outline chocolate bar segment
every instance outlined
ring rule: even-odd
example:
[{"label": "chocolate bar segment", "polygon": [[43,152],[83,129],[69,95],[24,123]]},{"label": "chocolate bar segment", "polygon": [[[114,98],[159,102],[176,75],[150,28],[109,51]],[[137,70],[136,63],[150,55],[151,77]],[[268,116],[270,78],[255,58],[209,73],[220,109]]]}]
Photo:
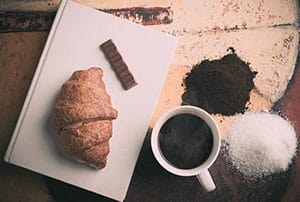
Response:
[{"label": "chocolate bar segment", "polygon": [[136,81],[135,81],[133,76],[129,70],[121,55],[118,51],[116,46],[111,39],[107,40],[107,41],[100,45],[100,47],[103,51],[106,57],[110,63],[113,69],[117,75],[124,89],[127,90],[137,85]]}]

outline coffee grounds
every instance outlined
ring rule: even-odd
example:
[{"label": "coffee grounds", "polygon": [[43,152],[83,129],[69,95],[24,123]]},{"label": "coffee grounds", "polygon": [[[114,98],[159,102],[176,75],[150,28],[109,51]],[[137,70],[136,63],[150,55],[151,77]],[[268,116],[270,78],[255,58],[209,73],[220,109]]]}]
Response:
[{"label": "coffee grounds", "polygon": [[253,80],[258,72],[252,72],[249,67],[249,64],[242,61],[235,53],[233,48],[231,53],[218,60],[205,60],[193,66],[191,72],[187,73],[183,84],[185,87],[185,91],[182,96],[182,105],[192,105],[200,107],[212,114],[233,115],[237,113],[243,113],[247,109],[246,104],[250,97],[250,92],[254,86]]}]

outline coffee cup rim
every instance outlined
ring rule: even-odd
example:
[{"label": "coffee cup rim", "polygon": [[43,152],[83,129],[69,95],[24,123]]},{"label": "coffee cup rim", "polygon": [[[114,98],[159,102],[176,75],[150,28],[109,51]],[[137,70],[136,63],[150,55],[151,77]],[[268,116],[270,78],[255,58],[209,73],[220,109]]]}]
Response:
[{"label": "coffee cup rim", "polygon": [[[151,137],[151,143],[152,151],[156,159],[163,168],[172,173],[181,176],[191,176],[196,175],[206,170],[213,164],[217,157],[220,150],[221,141],[220,132],[219,128],[217,124],[210,114],[203,109],[195,106],[187,105],[179,106],[171,109],[164,113],[157,121],[154,126],[152,130]],[[178,168],[174,166],[166,160],[160,149],[159,142],[159,132],[164,123],[168,120],[174,116],[181,114],[191,114],[199,117],[207,123],[211,130],[213,135],[213,145],[212,150],[208,158],[200,165],[194,168],[184,169]]]}]

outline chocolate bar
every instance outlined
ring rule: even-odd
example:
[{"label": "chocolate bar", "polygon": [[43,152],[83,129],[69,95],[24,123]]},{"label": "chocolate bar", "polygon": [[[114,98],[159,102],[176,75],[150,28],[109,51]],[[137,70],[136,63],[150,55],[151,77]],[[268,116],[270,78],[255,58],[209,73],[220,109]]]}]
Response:
[{"label": "chocolate bar", "polygon": [[100,47],[103,51],[108,60],[112,66],[120,81],[124,89],[127,90],[137,85],[136,81],[135,81],[133,76],[129,70],[121,55],[118,51],[116,46],[111,39],[107,40],[107,41],[100,45]]}]

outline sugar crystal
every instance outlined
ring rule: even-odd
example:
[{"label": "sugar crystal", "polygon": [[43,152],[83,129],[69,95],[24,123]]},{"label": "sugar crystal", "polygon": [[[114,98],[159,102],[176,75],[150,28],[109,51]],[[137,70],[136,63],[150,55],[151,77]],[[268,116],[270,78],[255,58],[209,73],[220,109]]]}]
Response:
[{"label": "sugar crystal", "polygon": [[228,155],[233,165],[246,176],[255,177],[260,177],[272,174],[272,173],[286,171],[296,152],[297,144],[297,139],[295,131],[291,123],[279,115],[266,112],[248,112],[240,115],[231,125],[228,130],[228,138],[226,141],[228,145]]}]

